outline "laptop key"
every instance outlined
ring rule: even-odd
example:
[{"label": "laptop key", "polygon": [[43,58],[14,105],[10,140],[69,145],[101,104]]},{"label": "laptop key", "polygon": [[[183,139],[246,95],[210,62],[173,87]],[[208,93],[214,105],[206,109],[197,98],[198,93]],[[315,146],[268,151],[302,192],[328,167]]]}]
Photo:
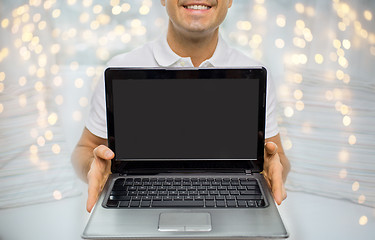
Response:
[{"label": "laptop key", "polygon": [[115,180],[114,186],[122,186],[124,184],[125,180],[126,179],[121,178],[120,179],[116,179],[116,182]]},{"label": "laptop key", "polygon": [[206,200],[205,202],[205,206],[208,207],[215,207],[215,201],[211,200]]},{"label": "laptop key", "polygon": [[204,200],[204,196],[197,195],[199,196],[194,196],[194,199],[197,201]]},{"label": "laptop key", "polygon": [[238,203],[238,207],[247,207],[246,201],[242,200],[241,200],[236,203]]},{"label": "laptop key", "polygon": [[125,191],[126,190],[128,186],[116,185],[114,185],[112,189],[112,190],[117,191]]},{"label": "laptop key", "polygon": [[198,195],[198,191],[191,191],[190,190],[189,195],[194,196]]},{"label": "laptop key", "polygon": [[241,195],[258,195],[261,193],[259,191],[255,190],[246,190],[244,191],[240,191]]},{"label": "laptop key", "polygon": [[240,192],[236,190],[231,190],[230,193],[230,195],[240,195]]},{"label": "laptop key", "polygon": [[187,188],[183,186],[179,186],[175,188],[179,191],[186,191]]},{"label": "laptop key", "polygon": [[204,190],[202,191],[200,191],[199,194],[203,196],[206,195],[210,194],[209,193],[208,191]]},{"label": "laptop key", "polygon": [[131,191],[127,194],[130,196],[137,196],[137,191]]},{"label": "laptop key", "polygon": [[227,206],[230,207],[236,207],[236,201],[234,200],[230,200],[228,201],[227,202]]},{"label": "laptop key", "polygon": [[241,181],[241,185],[244,186],[254,186],[258,185],[258,184],[256,180],[250,180],[246,181]]},{"label": "laptop key", "polygon": [[184,196],[184,200],[194,200],[194,197],[192,196]]},{"label": "laptop key", "polygon": [[175,196],[174,195],[173,200],[178,201],[182,201],[184,199],[183,196]]},{"label": "laptop key", "polygon": [[152,196],[153,201],[161,201],[162,200],[162,196]]},{"label": "laptop key", "polygon": [[209,191],[209,194],[212,195],[219,195],[219,192],[215,190],[213,191]]},{"label": "laptop key", "polygon": [[140,203],[140,201],[131,201],[130,206],[131,207],[139,207]]},{"label": "laptop key", "polygon": [[258,207],[262,207],[265,206],[265,203],[263,199],[257,201],[257,205]]},{"label": "laptop key", "polygon": [[109,200],[122,201],[128,201],[132,198],[131,197],[127,196],[111,196],[110,195]]},{"label": "laptop key", "polygon": [[178,192],[176,191],[170,191],[169,194],[169,196],[174,196],[178,195]]},{"label": "laptop key", "polygon": [[158,201],[152,203],[152,207],[204,207],[204,202],[202,201]]},{"label": "laptop key", "polygon": [[128,207],[130,202],[131,201],[120,201],[119,207]]},{"label": "laptop key", "polygon": [[110,195],[115,196],[119,196],[128,194],[127,193],[127,191],[111,191]]},{"label": "laptop key", "polygon": [[135,201],[139,201],[143,198],[140,196],[134,196],[130,198],[132,199],[131,200]]},{"label": "laptop key", "polygon": [[234,196],[228,195],[227,197],[227,195],[225,196],[226,200],[236,200],[236,196]]},{"label": "laptop key", "polygon": [[220,195],[229,195],[229,191],[220,191]]},{"label": "laptop key", "polygon": [[256,207],[256,205],[255,201],[251,200],[249,201],[247,201],[248,206],[251,207]]},{"label": "laptop key", "polygon": [[216,206],[219,207],[225,207],[225,201],[221,200],[217,201],[216,202]]},{"label": "laptop key", "polygon": [[144,201],[151,201],[152,199],[152,197],[150,196],[143,196],[142,199]]},{"label": "laptop key", "polygon": [[150,207],[151,203],[151,201],[142,201],[141,203],[141,207]]},{"label": "laptop key", "polygon": [[137,195],[142,196],[146,196],[148,194],[147,191],[141,191],[137,193],[139,194]]},{"label": "laptop key", "polygon": [[120,201],[114,200],[108,200],[106,206],[109,207],[117,207],[119,202]]},{"label": "laptop key", "polygon": [[197,181],[193,181],[195,182],[192,182],[192,186],[200,186],[201,184],[201,183]]},{"label": "laptop key", "polygon": [[216,196],[215,199],[218,200],[224,200],[226,198],[223,196]]},{"label": "laptop key", "polygon": [[214,200],[216,198],[213,196],[206,196],[205,199],[208,200]]},{"label": "laptop key", "polygon": [[160,196],[164,196],[168,195],[168,191],[159,191],[158,194]]},{"label": "laptop key", "polygon": [[261,200],[262,198],[262,196],[260,195],[240,195],[236,196],[236,199],[239,200]]}]

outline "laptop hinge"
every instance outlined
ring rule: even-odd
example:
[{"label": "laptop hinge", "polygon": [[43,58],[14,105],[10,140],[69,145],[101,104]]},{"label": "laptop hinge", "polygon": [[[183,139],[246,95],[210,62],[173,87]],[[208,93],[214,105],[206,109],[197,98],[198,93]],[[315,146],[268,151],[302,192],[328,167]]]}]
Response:
[{"label": "laptop hinge", "polygon": [[252,170],[248,169],[246,171],[245,169],[245,174],[248,175],[252,175]]}]

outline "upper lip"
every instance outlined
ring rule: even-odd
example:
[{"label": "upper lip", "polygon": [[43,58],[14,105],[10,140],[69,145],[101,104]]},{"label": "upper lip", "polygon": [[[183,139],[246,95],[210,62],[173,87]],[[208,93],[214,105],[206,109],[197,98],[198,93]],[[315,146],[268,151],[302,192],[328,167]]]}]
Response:
[{"label": "upper lip", "polygon": [[185,0],[187,1],[182,1],[181,5],[185,7],[187,6],[200,5],[210,7],[212,7],[213,4],[209,3],[211,2],[203,1],[191,1]]}]

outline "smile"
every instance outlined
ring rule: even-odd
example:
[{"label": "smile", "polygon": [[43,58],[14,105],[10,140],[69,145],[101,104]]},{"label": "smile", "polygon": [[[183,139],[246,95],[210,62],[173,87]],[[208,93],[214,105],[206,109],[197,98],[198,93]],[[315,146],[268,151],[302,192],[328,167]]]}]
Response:
[{"label": "smile", "polygon": [[189,6],[185,6],[183,7],[187,9],[198,10],[207,10],[211,8],[211,7],[203,5],[190,5]]}]

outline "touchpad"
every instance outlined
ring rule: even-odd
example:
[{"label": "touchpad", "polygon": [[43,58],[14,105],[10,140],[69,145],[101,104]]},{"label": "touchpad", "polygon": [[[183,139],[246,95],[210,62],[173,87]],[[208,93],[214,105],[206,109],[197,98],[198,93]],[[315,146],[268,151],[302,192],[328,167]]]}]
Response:
[{"label": "touchpad", "polygon": [[184,232],[189,231],[212,231],[211,221],[211,217],[209,213],[205,213],[183,212],[169,212],[167,213],[161,213],[159,217],[159,224],[158,231],[182,231]]}]

